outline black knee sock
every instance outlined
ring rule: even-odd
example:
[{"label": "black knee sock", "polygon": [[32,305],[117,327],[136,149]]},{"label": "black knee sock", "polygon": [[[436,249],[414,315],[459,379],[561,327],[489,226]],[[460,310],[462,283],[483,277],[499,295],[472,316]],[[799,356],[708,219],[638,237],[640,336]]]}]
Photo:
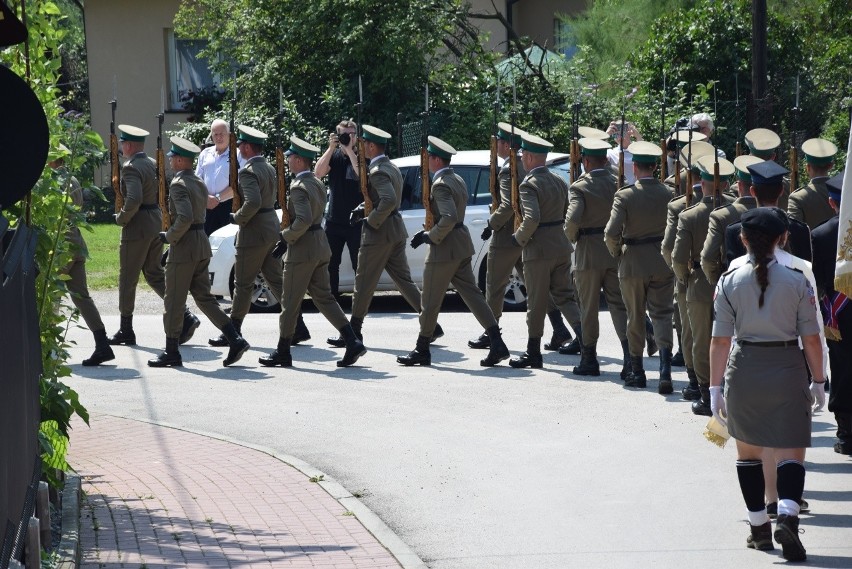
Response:
[{"label": "black knee sock", "polygon": [[796,502],[800,502],[802,498],[805,478],[805,469],[803,463],[795,460],[786,460],[779,463],[777,467],[777,485],[779,500],[789,499]]},{"label": "black knee sock", "polygon": [[764,498],[765,484],[762,468],[762,461],[758,459],[753,460],[738,460],[736,464],[739,481],[743,497],[747,507],[750,512],[759,512],[765,508]]}]

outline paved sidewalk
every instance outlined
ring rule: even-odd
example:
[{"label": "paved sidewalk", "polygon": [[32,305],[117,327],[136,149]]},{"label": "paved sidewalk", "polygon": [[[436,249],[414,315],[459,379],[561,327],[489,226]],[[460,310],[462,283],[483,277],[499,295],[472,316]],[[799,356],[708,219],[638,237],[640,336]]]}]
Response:
[{"label": "paved sidewalk", "polygon": [[79,420],[75,421],[68,461],[82,477],[81,533],[82,567],[150,569],[188,567],[363,568],[400,568],[400,564],[347,508],[299,470],[263,452],[210,437],[148,423],[104,415],[92,415],[89,428]]}]

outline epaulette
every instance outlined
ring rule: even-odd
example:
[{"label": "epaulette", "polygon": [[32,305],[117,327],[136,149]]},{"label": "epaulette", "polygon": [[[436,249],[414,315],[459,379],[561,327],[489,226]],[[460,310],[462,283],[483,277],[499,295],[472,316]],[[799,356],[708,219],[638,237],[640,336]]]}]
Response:
[{"label": "epaulette", "polygon": [[703,203],[699,201],[699,202],[694,203],[684,209],[681,213],[691,210],[702,204]]},{"label": "epaulette", "polygon": [[801,274],[804,274],[803,271],[797,268],[791,267],[784,265],[782,265],[789,269],[793,271],[797,272]]},{"label": "epaulette", "polygon": [[711,214],[717,211],[722,210],[727,210],[730,206],[734,205],[730,203],[726,204],[723,204],[719,206],[712,209]]},{"label": "epaulette", "polygon": [[633,188],[635,187],[635,183],[633,184],[629,184],[621,187],[616,190],[619,191],[620,191]]},{"label": "epaulette", "polygon": [[685,195],[679,195],[681,196],[676,196],[671,199],[668,203],[671,204],[679,200],[685,200]]},{"label": "epaulette", "polygon": [[740,265],[742,266],[738,267],[731,268],[721,274],[720,279],[734,272],[743,266],[745,265]]}]

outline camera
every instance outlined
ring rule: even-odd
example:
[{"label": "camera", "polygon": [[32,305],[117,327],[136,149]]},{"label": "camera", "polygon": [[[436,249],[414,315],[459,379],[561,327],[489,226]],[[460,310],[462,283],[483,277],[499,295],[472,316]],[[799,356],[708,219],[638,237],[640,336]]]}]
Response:
[{"label": "camera", "polygon": [[343,133],[339,135],[338,136],[339,143],[344,146],[348,146],[350,144],[351,140],[351,134],[347,132],[348,133]]},{"label": "camera", "polygon": [[687,117],[680,117],[671,128],[669,132],[669,139],[667,143],[667,151],[672,152],[676,152],[678,147],[676,141],[672,137],[678,130],[687,131],[691,130],[694,132],[698,132],[699,128],[691,122],[691,120]]}]

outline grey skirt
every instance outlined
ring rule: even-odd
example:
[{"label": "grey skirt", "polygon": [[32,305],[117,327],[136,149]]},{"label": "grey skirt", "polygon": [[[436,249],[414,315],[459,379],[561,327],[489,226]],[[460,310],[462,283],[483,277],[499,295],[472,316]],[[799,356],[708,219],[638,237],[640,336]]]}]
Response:
[{"label": "grey skirt", "polygon": [[798,347],[777,347],[743,346],[737,343],[730,355],[725,376],[726,384],[725,392],[728,416],[728,430],[733,438],[752,445],[776,448],[802,448],[811,446],[812,412],[813,398],[809,391],[808,374],[803,354]]}]

